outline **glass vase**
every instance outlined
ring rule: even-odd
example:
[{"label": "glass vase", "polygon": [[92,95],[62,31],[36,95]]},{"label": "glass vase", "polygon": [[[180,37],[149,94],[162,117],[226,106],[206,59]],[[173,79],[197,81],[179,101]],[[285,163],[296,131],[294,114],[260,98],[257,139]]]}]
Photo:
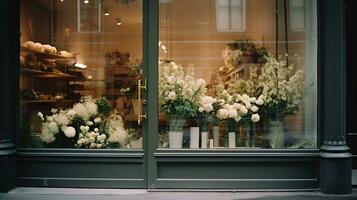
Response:
[{"label": "glass vase", "polygon": [[269,123],[269,132],[268,137],[271,148],[275,149],[282,148],[284,147],[285,143],[285,137],[284,128],[282,120],[278,119],[274,120],[271,120]]}]

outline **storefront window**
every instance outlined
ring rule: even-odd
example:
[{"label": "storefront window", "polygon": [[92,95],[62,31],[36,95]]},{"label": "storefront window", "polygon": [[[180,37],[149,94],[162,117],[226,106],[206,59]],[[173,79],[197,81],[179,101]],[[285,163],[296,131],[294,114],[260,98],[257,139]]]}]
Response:
[{"label": "storefront window", "polygon": [[159,133],[159,148],[219,149],[224,148],[249,149],[292,149],[317,147],[317,117],[316,113],[317,73],[317,40],[316,17],[316,1],[250,0],[173,0],[171,1],[160,1],[159,58],[159,106],[160,110]]},{"label": "storefront window", "polygon": [[21,111],[21,147],[89,148],[93,149],[116,148],[138,149],[142,148],[142,134],[141,127],[136,122],[137,83],[142,77],[142,0],[123,1],[113,0],[24,0],[21,3],[21,36],[20,61],[21,73],[20,77]]}]

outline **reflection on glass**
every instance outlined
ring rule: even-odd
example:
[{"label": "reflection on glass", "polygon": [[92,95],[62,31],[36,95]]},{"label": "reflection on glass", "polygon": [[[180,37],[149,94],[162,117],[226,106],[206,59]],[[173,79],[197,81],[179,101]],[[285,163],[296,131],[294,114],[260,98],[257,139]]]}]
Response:
[{"label": "reflection on glass", "polygon": [[[93,149],[116,148],[142,148],[142,134],[141,127],[136,124],[137,81],[142,78],[141,62],[142,50],[142,0],[118,1],[114,0],[92,1],[73,0],[69,1],[45,0],[27,0],[21,2],[21,50],[20,54],[21,72],[20,80],[21,98],[21,114],[22,120],[21,129],[21,147],[89,148]],[[120,25],[116,22],[118,18],[122,19]]]},{"label": "reflection on glass", "polygon": [[[299,15],[295,13],[296,1],[268,0],[173,0],[168,3],[160,3],[159,82],[159,104],[160,112],[159,135],[159,148],[217,149],[222,148],[315,148],[317,143],[316,138],[316,57],[317,53],[316,18],[316,1],[305,1]],[[305,20],[304,29],[295,18],[302,14]],[[276,3],[280,11],[276,13]]]}]

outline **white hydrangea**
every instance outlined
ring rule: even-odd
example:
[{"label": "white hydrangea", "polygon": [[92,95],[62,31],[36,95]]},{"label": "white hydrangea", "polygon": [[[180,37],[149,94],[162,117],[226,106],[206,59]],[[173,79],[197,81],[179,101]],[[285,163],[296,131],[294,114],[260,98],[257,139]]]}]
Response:
[{"label": "white hydrangea", "polygon": [[129,136],[127,131],[123,129],[118,129],[120,130],[117,130],[109,136],[108,141],[108,142],[113,143],[118,143],[122,146],[125,146],[129,141],[128,135]]},{"label": "white hydrangea", "polygon": [[256,106],[253,106],[250,108],[252,112],[256,112],[260,109]]},{"label": "white hydrangea", "polygon": [[86,108],[89,115],[90,116],[92,116],[98,114],[98,110],[97,106],[94,102],[88,101],[90,102],[86,102],[85,105]]},{"label": "white hydrangea", "polygon": [[52,123],[51,121],[48,125],[48,128],[52,134],[57,134],[59,131],[58,124],[57,123],[52,121]]},{"label": "white hydrangea", "polygon": [[217,117],[222,120],[225,119],[227,119],[229,115],[228,110],[226,109],[219,109],[217,112]]},{"label": "white hydrangea", "polygon": [[96,123],[99,123],[103,120],[99,117],[98,117],[94,119],[95,124]]},{"label": "white hydrangea", "polygon": [[69,138],[73,138],[75,136],[76,132],[76,131],[73,127],[69,126],[70,127],[67,127],[64,131],[65,136]]},{"label": "white hydrangea", "polygon": [[168,95],[168,99],[170,100],[174,100],[173,101],[177,99],[177,96],[175,92],[174,91],[170,91]]},{"label": "white hydrangea", "polygon": [[259,114],[254,114],[251,116],[251,120],[256,123],[257,122],[261,119],[260,118]]},{"label": "white hydrangea", "polygon": [[58,125],[59,126],[66,126],[70,123],[70,119],[68,118],[64,112],[59,112],[61,113],[55,114],[52,116],[54,120]]},{"label": "white hydrangea", "polygon": [[73,107],[73,109],[77,115],[81,117],[86,120],[87,119],[90,117],[89,113],[88,113],[85,105],[81,103],[76,103]]}]

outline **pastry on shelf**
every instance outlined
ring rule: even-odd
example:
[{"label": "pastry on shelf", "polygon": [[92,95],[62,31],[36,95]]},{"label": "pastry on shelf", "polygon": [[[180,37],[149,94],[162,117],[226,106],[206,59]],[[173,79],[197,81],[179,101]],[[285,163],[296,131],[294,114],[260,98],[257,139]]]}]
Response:
[{"label": "pastry on shelf", "polygon": [[67,51],[63,50],[61,51],[59,51],[59,55],[61,55],[61,56],[69,58],[73,57],[75,56],[71,53]]},{"label": "pastry on shelf", "polygon": [[52,46],[48,44],[44,45],[43,44],[44,51],[45,53],[56,54],[57,52],[57,51],[56,47]]},{"label": "pastry on shelf", "polygon": [[31,41],[27,41],[23,43],[22,46],[27,48],[30,49],[45,53],[54,54],[58,53],[57,52],[57,51],[56,47],[52,46],[48,44],[46,44],[44,45],[38,42],[34,43],[36,42]]}]

